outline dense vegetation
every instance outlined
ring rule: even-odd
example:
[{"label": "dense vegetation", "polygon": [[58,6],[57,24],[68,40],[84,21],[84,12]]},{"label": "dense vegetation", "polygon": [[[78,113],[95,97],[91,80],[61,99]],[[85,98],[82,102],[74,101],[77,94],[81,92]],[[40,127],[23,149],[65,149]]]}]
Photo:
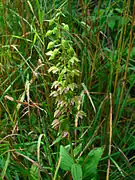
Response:
[{"label": "dense vegetation", "polygon": [[64,180],[68,179],[79,180],[83,179],[87,180],[130,180],[135,179],[135,0],[83,0],[18,0],[14,1],[10,0],[1,0],[0,3],[0,175],[1,179],[5,179],[10,180],[14,179],[19,180],[23,179],[36,180],[40,179],[47,180]]}]

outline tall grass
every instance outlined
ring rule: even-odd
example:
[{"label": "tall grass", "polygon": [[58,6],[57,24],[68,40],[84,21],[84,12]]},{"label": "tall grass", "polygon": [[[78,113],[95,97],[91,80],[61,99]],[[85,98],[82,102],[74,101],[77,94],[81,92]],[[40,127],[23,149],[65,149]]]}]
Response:
[{"label": "tall grass", "polygon": [[[85,172],[86,163],[98,169],[98,173],[92,173],[88,178],[117,180],[122,179],[135,179],[135,166],[134,168],[135,159],[134,155],[135,149],[135,124],[134,126],[135,115],[134,111],[135,105],[135,70],[134,66],[135,52],[135,0],[121,1],[95,1],[47,0],[12,1],[0,1],[0,108],[0,175],[2,179],[62,179],[72,179],[73,172],[63,170],[61,165],[63,152],[68,151],[68,156],[70,160],[82,166],[83,172],[83,179],[87,179]],[[79,70],[79,76],[75,76],[69,80],[65,79],[68,83],[72,81],[77,84],[77,88],[73,88],[73,92],[67,94],[63,92],[63,99],[66,98],[70,101],[73,97],[77,99],[72,107],[68,102],[68,110],[62,110],[67,119],[62,121],[64,125],[61,125],[59,121],[55,121],[54,113],[58,110],[57,107],[56,98],[51,96],[53,82],[57,81],[62,70],[57,74],[53,74],[49,69],[57,63],[58,56],[51,61],[47,55],[48,49],[48,43],[58,39],[51,39],[45,34],[56,25],[62,34],[60,38],[67,41],[74,51],[74,55],[78,60],[78,64],[75,64],[70,68]],[[58,24],[53,25],[49,26],[59,12],[63,13]],[[96,155],[96,148],[105,149],[101,159],[100,153]],[[95,152],[96,156],[89,155],[95,160],[90,162],[88,153]],[[62,56],[67,68],[68,56]],[[69,31],[63,29],[63,23],[69,27]],[[56,41],[57,48],[60,45]],[[78,111],[82,113],[78,116]]]}]

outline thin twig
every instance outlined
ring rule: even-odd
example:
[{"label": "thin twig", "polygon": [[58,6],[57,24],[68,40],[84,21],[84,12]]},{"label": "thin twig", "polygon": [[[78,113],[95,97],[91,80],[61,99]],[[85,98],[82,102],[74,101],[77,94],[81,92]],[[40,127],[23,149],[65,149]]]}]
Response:
[{"label": "thin twig", "polygon": [[110,127],[109,125],[110,132],[109,141],[109,148],[108,157],[109,155],[108,161],[108,165],[106,177],[106,180],[109,180],[110,166],[110,157],[111,153],[112,139],[112,95],[110,92],[110,119],[109,123]]}]

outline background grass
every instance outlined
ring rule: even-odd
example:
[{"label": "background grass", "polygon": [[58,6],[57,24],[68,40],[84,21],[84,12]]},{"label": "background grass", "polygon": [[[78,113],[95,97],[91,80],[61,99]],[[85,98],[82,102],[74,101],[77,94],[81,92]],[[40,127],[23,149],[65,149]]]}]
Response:
[{"label": "background grass", "polygon": [[[80,156],[80,160],[84,160],[89,152],[96,147],[104,147],[104,153],[98,167],[98,179],[110,179],[114,180],[135,178],[135,158],[134,154],[135,150],[135,84],[135,34],[135,1],[117,1],[98,1],[58,0],[10,1],[0,1],[0,101],[0,171],[2,179],[71,179],[71,174],[60,169],[57,171],[59,159],[60,144],[66,146],[73,144],[73,150],[78,147],[76,158]],[[48,21],[56,15],[59,10],[66,16],[60,20],[69,25],[70,31],[66,36],[70,38],[73,42],[73,46],[80,63],[81,76],[77,80],[80,85],[76,93],[79,96],[82,92],[82,100],[81,109],[86,113],[86,117],[80,118],[76,128],[73,116],[69,122],[69,130],[70,138],[63,137],[59,138],[58,131],[52,128],[55,105],[54,98],[50,97],[52,82],[56,80],[56,77],[47,71],[52,65],[46,54],[49,40],[45,35],[49,28]]]}]

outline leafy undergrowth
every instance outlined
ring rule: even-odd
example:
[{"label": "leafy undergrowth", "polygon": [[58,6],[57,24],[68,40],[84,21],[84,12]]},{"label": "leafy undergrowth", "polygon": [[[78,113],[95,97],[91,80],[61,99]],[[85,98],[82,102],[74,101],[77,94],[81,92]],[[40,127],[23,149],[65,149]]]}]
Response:
[{"label": "leafy undergrowth", "polygon": [[1,179],[23,179],[36,180],[40,179],[51,180],[63,180],[70,179],[77,180],[81,179],[102,180],[130,180],[135,179],[135,111],[135,44],[135,1],[104,1],[80,1],[76,0],[72,1],[60,0],[12,1],[0,1],[0,175]]}]

